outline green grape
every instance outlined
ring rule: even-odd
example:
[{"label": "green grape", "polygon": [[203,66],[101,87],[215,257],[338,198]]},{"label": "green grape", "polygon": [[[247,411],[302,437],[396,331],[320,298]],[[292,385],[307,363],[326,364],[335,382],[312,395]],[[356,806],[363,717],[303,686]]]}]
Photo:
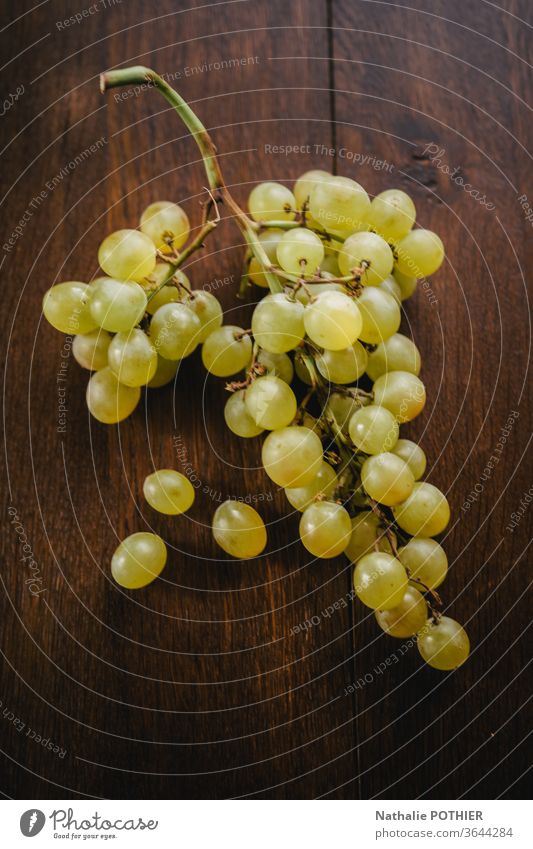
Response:
[{"label": "green grape", "polygon": [[398,456],[389,452],[384,452],[367,458],[364,462],[361,469],[361,482],[368,495],[373,499],[387,506],[402,504],[412,492],[415,484],[413,475],[406,463]]},{"label": "green grape", "polygon": [[393,451],[399,436],[399,426],[393,415],[385,408],[371,404],[355,412],[349,422],[349,432],[351,440],[358,449],[364,453],[373,455]]},{"label": "green grape", "polygon": [[288,384],[292,382],[294,375],[294,368],[291,359],[284,353],[273,353],[260,349],[257,354],[256,359],[256,364],[266,369],[266,373],[280,378]]},{"label": "green grape", "polygon": [[416,481],[420,479],[424,474],[426,469],[426,457],[422,448],[413,441],[406,439],[398,439],[395,446],[391,449],[393,453],[401,457],[411,470]]},{"label": "green grape", "polygon": [[96,372],[92,375],[87,386],[86,399],[88,408],[91,414],[99,421],[106,424],[111,424],[119,422],[131,414],[139,402],[140,396],[140,387],[127,387],[120,383],[111,369],[107,366]]},{"label": "green grape", "polygon": [[407,235],[414,225],[416,214],[415,206],[411,198],[404,192],[398,189],[390,189],[378,194],[371,203],[369,221],[372,226],[385,240],[395,242]]},{"label": "green grape", "polygon": [[217,298],[210,293],[202,290],[194,290],[191,295],[186,301],[187,305],[199,319],[201,327],[200,331],[196,338],[198,342],[203,343],[211,333],[222,325],[223,319],[223,313],[222,308]]},{"label": "green grape", "polygon": [[[368,286],[379,286],[392,271],[394,260],[391,248],[378,234],[369,232],[357,232],[347,238],[338,255],[338,263],[343,276],[356,272],[360,277],[362,282]],[[361,271],[354,271],[357,269],[365,269]]]},{"label": "green grape", "polygon": [[115,551],[111,561],[111,570],[114,580],[121,586],[128,589],[138,589],[148,585],[160,575],[166,563],[167,551],[165,544],[161,538],[154,533],[141,532],[130,535],[122,541]]},{"label": "green grape", "polygon": [[424,629],[418,636],[417,643],[420,654],[426,663],[436,669],[443,671],[453,670],[462,665],[468,657],[470,652],[470,643],[467,633],[458,622],[443,615],[436,623],[429,618]]},{"label": "green grape", "polygon": [[393,277],[399,286],[401,291],[401,300],[403,301],[411,297],[416,291],[418,282],[416,277],[404,275],[395,267],[393,271]]},{"label": "green grape", "polygon": [[305,308],[298,301],[290,300],[287,295],[280,293],[268,295],[259,302],[254,311],[252,319],[252,332],[255,340],[260,347],[269,352],[278,354],[287,352],[300,344],[305,334],[303,317]]},{"label": "green grape", "polygon": [[129,331],[142,320],[146,309],[147,301],[145,292],[138,283],[129,281],[124,282],[110,278],[101,278],[91,285],[92,291],[89,304],[93,323],[106,330],[113,332]]},{"label": "green grape", "polygon": [[375,615],[378,625],[390,636],[398,638],[406,638],[415,635],[425,627],[428,613],[426,602],[422,594],[415,588],[408,586],[401,601],[396,607],[382,611],[376,611]]},{"label": "green grape", "polygon": [[199,319],[189,306],[183,303],[169,303],[159,308],[152,318],[150,326],[150,337],[157,352],[167,360],[179,360],[191,354],[197,347],[201,330],[201,324]]},{"label": "green grape", "polygon": [[396,521],[401,528],[413,536],[432,537],[441,533],[447,527],[450,517],[450,507],[444,494],[434,485],[424,482],[416,482],[410,495],[393,510]]},{"label": "green grape", "polygon": [[294,211],[296,207],[296,201],[292,192],[282,184],[275,182],[266,182],[256,185],[252,190],[248,199],[248,207],[252,218],[256,221],[290,220],[294,218]]},{"label": "green grape", "polygon": [[267,533],[263,520],[257,511],[249,505],[238,501],[228,500],[221,504],[217,509],[214,515],[212,524],[213,536],[218,545],[227,553],[236,558],[247,559],[258,556],[265,548],[267,541]]},{"label": "green grape", "polygon": [[338,556],[346,547],[351,537],[351,521],[347,510],[339,504],[328,501],[318,501],[305,508],[301,517],[299,525],[299,531],[302,543],[313,556],[321,558],[332,558]]},{"label": "green grape", "polygon": [[390,275],[384,279],[380,285],[381,289],[394,297],[396,301],[400,304],[402,300],[402,290],[400,285],[392,275]]},{"label": "green grape", "polygon": [[337,259],[338,252],[328,254],[326,249],[326,254],[320,266],[320,269],[323,274],[330,274],[334,278],[340,277],[341,275],[340,269],[338,263],[338,257]]},{"label": "green grape", "polygon": [[325,180],[331,179],[331,175],[326,171],[318,169],[313,169],[306,172],[298,178],[294,186],[293,192],[296,202],[296,206],[300,211],[303,207],[305,202],[309,200],[311,192],[316,184]]},{"label": "green grape", "polygon": [[304,312],[304,323],[307,334],[314,343],[328,350],[343,350],[354,344],[362,329],[362,317],[356,300],[343,293],[332,291],[318,294],[315,300],[307,305]]},{"label": "green grape", "polygon": [[48,322],[58,331],[71,335],[78,333],[85,334],[97,328],[97,322],[93,319],[89,307],[92,294],[92,287],[85,283],[74,281],[68,281],[54,286],[45,293],[43,300],[43,313]]},{"label": "green grape", "polygon": [[357,301],[362,321],[362,325],[359,335],[361,341],[375,345],[379,344],[395,334],[400,325],[401,317],[400,307],[394,297],[382,289],[374,287],[364,289]]},{"label": "green grape", "polygon": [[327,406],[328,410],[335,418],[337,425],[341,428],[342,432],[345,436],[349,436],[349,423],[353,414],[363,406],[368,405],[370,399],[364,398],[359,399],[347,394],[334,393],[329,396]]},{"label": "green grape", "polygon": [[319,472],[323,459],[323,453],[321,441],[315,432],[306,427],[298,426],[290,426],[271,432],[264,441],[262,452],[262,462],[268,476],[279,486],[286,488],[295,488],[309,485]]},{"label": "green grape", "polygon": [[157,249],[165,253],[175,251],[182,247],[190,236],[190,225],[188,217],[183,208],[176,204],[168,201],[160,201],[151,204],[143,211],[140,221],[140,230],[149,237]]},{"label": "green grape", "polygon": [[246,390],[245,399],[246,409],[257,425],[264,429],[273,430],[286,427],[294,419],[297,409],[297,400],[292,390],[283,380],[274,376],[268,375],[263,377],[256,378]]},{"label": "green grape", "polygon": [[428,276],[436,272],[443,262],[445,253],[442,241],[436,234],[428,230],[418,229],[410,232],[396,245],[397,258],[396,266],[402,274],[417,278]]},{"label": "green grape", "polygon": [[426,399],[426,394],[424,385],[418,377],[405,371],[393,371],[382,375],[375,382],[373,387],[374,403],[384,406],[392,412],[400,423],[411,421],[421,412],[425,405]]},{"label": "green grape", "polygon": [[311,483],[303,487],[289,488],[285,489],[285,494],[289,502],[293,507],[301,512],[315,502],[316,497],[320,495],[326,498],[331,498],[338,482],[336,473],[329,463],[323,461],[318,473]]},{"label": "green grape", "polygon": [[372,552],[363,556],[357,563],[354,570],[353,581],[356,594],[362,603],[375,610],[388,610],[396,607],[401,603],[408,585],[407,573],[401,563],[392,555],[385,552]]},{"label": "green grape", "polygon": [[[166,285],[156,294],[149,298],[146,309],[149,314],[153,314],[162,306],[166,304],[181,301],[185,293],[185,289],[191,291],[191,284],[186,274],[178,269],[173,275],[174,279],[182,285],[178,286],[173,282],[170,282]],[[167,276],[170,269],[169,265],[165,263],[158,263],[150,278],[155,287],[159,286]],[[147,291],[148,296],[151,293]]]},{"label": "green grape", "polygon": [[412,340],[400,333],[395,333],[387,339],[379,344],[376,349],[369,354],[368,359],[367,373],[374,382],[385,373],[395,371],[408,372],[418,376],[421,366],[421,357],[418,349]]},{"label": "green grape", "polygon": [[151,239],[143,233],[132,229],[122,229],[114,232],[104,239],[99,248],[98,253],[99,265],[110,278],[124,281],[129,280],[140,282],[152,273],[156,264],[156,249]]},{"label": "green grape", "polygon": [[154,376],[157,369],[157,352],[150,340],[142,330],[136,329],[128,332],[117,333],[109,345],[108,356],[109,365],[121,383],[127,386],[133,387],[146,385]]},{"label": "green grape", "polygon": [[355,563],[365,555],[377,549],[388,553],[392,553],[390,543],[380,524],[380,518],[372,511],[362,511],[355,516],[352,520],[352,528],[350,540],[344,552],[351,562]]},{"label": "green grape", "polygon": [[226,424],[231,431],[240,437],[247,438],[251,438],[256,436],[263,432],[264,428],[257,425],[248,411],[245,402],[245,390],[241,389],[231,394],[226,402],[224,409],[224,416]]},{"label": "green grape", "polygon": [[178,515],[184,513],[192,506],[195,496],[194,488],[190,482],[183,474],[171,469],[162,469],[153,472],[145,478],[143,486],[143,493],[149,505],[158,512],[167,515]]},{"label": "green grape", "polygon": [[[258,240],[266,254],[271,264],[277,264],[277,247],[281,238],[285,231],[276,228],[264,230],[257,235]],[[262,266],[255,257],[252,257],[248,269],[248,277],[259,287],[269,289],[269,284]]]},{"label": "green grape", "polygon": [[400,560],[409,573],[411,581],[417,585],[416,579],[430,589],[435,589],[442,584],[446,577],[448,566],[447,556],[441,545],[436,541],[430,538],[418,536],[410,539],[406,545],[399,549],[398,556]]},{"label": "green grape", "polygon": [[230,325],[226,325],[217,329],[210,334],[202,346],[202,359],[205,369],[217,377],[227,377],[235,374],[244,369],[249,362],[252,354],[252,343],[248,334],[240,327]]},{"label": "green grape", "polygon": [[364,188],[351,179],[343,177],[330,177],[316,184],[311,192],[309,206],[309,210],[314,220],[329,232],[335,231],[343,233],[350,233],[361,228],[366,223],[370,208],[370,200]]},{"label": "green grape", "polygon": [[112,337],[110,334],[103,330],[97,329],[86,334],[76,335],[73,340],[72,349],[73,354],[78,364],[84,368],[95,371],[105,367],[108,361],[107,358],[108,350]]},{"label": "green grape", "polygon": [[324,249],[321,239],[313,232],[304,228],[295,228],[284,233],[277,246],[277,258],[280,266],[288,273],[300,276],[310,276],[316,273],[324,257]]},{"label": "green grape", "polygon": [[303,357],[297,352],[294,358],[294,366],[295,372],[298,378],[306,385],[311,386],[313,382],[309,371],[306,363]]},{"label": "green grape", "polygon": [[336,384],[348,384],[353,382],[363,375],[366,368],[368,355],[366,349],[356,340],[352,346],[344,350],[338,351],[325,350],[324,352],[316,357],[316,365],[319,371],[326,380]]},{"label": "green grape", "polygon": [[159,388],[167,384],[173,380],[176,374],[179,365],[179,361],[173,361],[165,359],[158,354],[157,357],[157,366],[155,374],[148,384],[148,388]]}]

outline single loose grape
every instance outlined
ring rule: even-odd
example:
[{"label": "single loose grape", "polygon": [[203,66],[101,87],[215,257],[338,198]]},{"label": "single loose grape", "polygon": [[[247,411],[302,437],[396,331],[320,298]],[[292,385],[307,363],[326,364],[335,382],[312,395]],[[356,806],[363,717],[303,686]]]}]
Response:
[{"label": "single loose grape", "polygon": [[299,523],[299,531],[302,542],[306,549],[313,555],[320,558],[332,558],[338,556],[346,547],[351,537],[351,521],[347,510],[339,504],[328,501],[318,501],[305,508]]},{"label": "single loose grape", "polygon": [[418,375],[421,367],[421,357],[418,349],[412,340],[400,333],[395,333],[387,339],[379,344],[376,349],[368,355],[368,365],[366,370],[370,378],[375,381],[383,374],[393,371],[403,371]]},{"label": "single loose grape", "polygon": [[336,384],[348,384],[353,382],[363,375],[366,369],[368,356],[365,348],[356,340],[352,346],[344,350],[338,351],[325,350],[323,353],[316,357],[316,364],[319,371],[326,380]]},{"label": "single loose grape", "polygon": [[394,297],[382,289],[375,287],[370,287],[364,289],[357,301],[362,323],[359,336],[362,341],[374,345],[378,345],[396,333],[400,325],[401,319],[400,307]]},{"label": "single loose grape", "polygon": [[398,556],[405,568],[409,571],[410,578],[417,587],[416,579],[430,589],[435,589],[442,584],[446,577],[448,566],[447,556],[441,545],[436,541],[430,538],[418,536],[410,539],[408,543],[399,549]]},{"label": "single loose grape", "polygon": [[372,552],[362,557],[357,563],[354,570],[353,581],[356,594],[363,604],[375,610],[388,610],[394,608],[401,603],[408,585],[407,573],[401,563],[393,555],[383,552]]},{"label": "single loose grape", "polygon": [[310,194],[316,184],[325,180],[331,179],[331,175],[326,171],[318,169],[313,169],[306,172],[298,178],[294,186],[293,192],[296,202],[297,208],[301,210],[305,202],[309,202]]},{"label": "single loose grape", "polygon": [[160,575],[166,563],[167,551],[165,544],[161,538],[154,533],[140,532],[131,535],[121,542],[114,553],[111,562],[111,570],[114,580],[121,586],[128,589],[138,589],[148,585]]},{"label": "single loose grape", "polygon": [[324,249],[321,239],[313,232],[304,228],[296,228],[286,232],[279,241],[277,248],[277,257],[279,264],[286,272],[296,275],[313,275],[317,270],[324,257]]},{"label": "single loose grape", "polygon": [[400,423],[412,420],[421,412],[425,405],[426,399],[425,387],[421,380],[413,374],[403,371],[394,371],[383,374],[376,380],[373,387],[374,403],[384,406],[392,412]]},{"label": "single loose grape", "polygon": [[393,271],[393,277],[401,289],[401,299],[403,301],[411,297],[416,291],[418,282],[416,277],[405,275],[401,273],[396,266]]},{"label": "single loose grape", "polygon": [[293,391],[284,381],[274,376],[268,375],[254,380],[246,390],[245,399],[246,407],[250,415],[257,425],[265,429],[272,430],[285,427],[293,421],[297,410],[297,402]]},{"label": "single loose grape", "polygon": [[385,240],[375,233],[367,232],[357,232],[347,238],[338,255],[338,264],[343,275],[348,275],[356,270],[363,283],[368,286],[378,286],[392,271],[394,259],[391,249]]},{"label": "single loose grape", "polygon": [[151,239],[144,233],[131,229],[122,229],[114,232],[104,239],[99,248],[98,253],[99,265],[109,277],[119,280],[130,280],[138,282],[150,275],[156,266],[156,249]]},{"label": "single loose grape", "polygon": [[135,329],[128,332],[117,333],[109,345],[108,356],[108,364],[121,383],[127,386],[133,387],[146,385],[155,375],[157,368],[157,351],[142,329]]},{"label": "single loose grape", "polygon": [[327,406],[329,413],[333,415],[337,424],[341,429],[344,435],[349,435],[349,423],[353,414],[363,406],[369,405],[370,399],[364,397],[360,398],[356,398],[351,395],[334,392],[329,396]]},{"label": "single loose grape", "polygon": [[349,432],[353,443],[361,451],[371,455],[392,451],[399,438],[399,426],[394,416],[385,408],[372,404],[362,408],[353,414],[349,424]]},{"label": "single loose grape", "polygon": [[390,636],[398,638],[405,638],[413,636],[423,629],[426,623],[428,611],[424,596],[415,588],[408,586],[401,601],[396,607],[382,611],[376,611],[375,615],[378,625]]},{"label": "single loose grape", "polygon": [[467,633],[459,623],[451,618],[442,615],[436,623],[429,618],[423,631],[418,635],[417,644],[419,652],[426,663],[437,670],[446,671],[454,669],[462,665],[466,660],[470,652],[470,643]]},{"label": "single loose grape", "polygon": [[291,350],[300,344],[305,334],[304,321],[304,308],[302,304],[289,298],[283,293],[268,295],[259,302],[254,311],[252,319],[252,332],[255,340],[260,347],[271,353],[284,353]]},{"label": "single loose grape", "polygon": [[[263,231],[256,236],[266,254],[271,264],[277,264],[277,247],[281,238],[285,231],[275,228],[271,228]],[[263,267],[254,256],[252,257],[248,269],[248,278],[255,284],[262,288],[269,289],[269,283],[264,273]]]},{"label": "single loose grape", "polygon": [[252,343],[248,334],[240,327],[230,325],[226,325],[217,329],[210,334],[202,346],[202,359],[205,369],[217,377],[227,377],[235,374],[245,368],[249,362],[252,354]]},{"label": "single loose grape", "polygon": [[296,375],[305,385],[311,386],[313,382],[306,362],[303,356],[296,352],[294,359],[294,366]]},{"label": "single loose grape", "polygon": [[149,237],[157,249],[163,252],[171,252],[177,250],[184,245],[190,235],[190,225],[188,217],[184,209],[177,204],[167,201],[161,201],[150,204],[143,212],[140,221],[140,230]]},{"label": "single loose grape", "polygon": [[257,511],[248,504],[232,500],[228,500],[221,504],[217,509],[214,515],[212,524],[213,536],[218,545],[227,553],[236,558],[246,559],[258,556],[265,548],[267,540],[267,533],[263,520]]},{"label": "single loose grape", "polygon": [[181,303],[169,303],[159,308],[152,318],[150,326],[150,338],[157,352],[166,359],[173,360],[179,360],[191,354],[197,347],[201,333],[201,323],[198,317],[188,305]]},{"label": "single loose grape", "polygon": [[193,486],[183,474],[171,469],[162,469],[153,472],[144,479],[143,492],[147,501],[153,509],[166,515],[178,515],[186,512],[194,502],[195,494]]},{"label": "single loose grape", "polygon": [[410,495],[393,510],[396,521],[401,528],[413,536],[432,537],[442,532],[448,524],[450,517],[450,508],[446,497],[437,487],[425,482],[416,482]]},{"label": "single loose grape", "polygon": [[318,473],[311,483],[303,487],[289,488],[285,488],[285,494],[289,502],[293,507],[301,512],[314,502],[319,495],[327,499],[331,497],[337,485],[337,476],[334,470],[329,463],[323,461]]},{"label": "single loose grape", "polygon": [[256,357],[256,365],[263,367],[266,371],[266,373],[280,378],[288,384],[292,382],[294,375],[294,368],[291,359],[284,353],[273,353],[260,349]]},{"label": "single loose grape", "polygon": [[444,246],[438,235],[429,230],[417,229],[408,233],[396,246],[397,255],[396,266],[402,274],[417,278],[428,276],[436,272],[444,260]]},{"label": "single loose grape", "polygon": [[162,357],[158,353],[157,358],[157,366],[155,374],[148,384],[148,388],[158,388],[166,385],[174,379],[179,365],[179,361],[168,360]]},{"label": "single loose grape", "polygon": [[309,209],[311,215],[317,222],[329,232],[335,231],[343,233],[350,233],[362,228],[366,222],[370,209],[370,199],[362,186],[349,178],[331,176],[315,185],[310,194]]},{"label": "single loose grape", "polygon": [[197,341],[202,344],[211,333],[222,325],[223,319],[223,313],[221,305],[217,298],[207,291],[199,290],[194,290],[186,300],[186,304],[194,313],[198,317],[201,327],[199,334],[197,336]]},{"label": "single loose grape", "polygon": [[416,481],[420,479],[424,474],[426,469],[426,457],[422,448],[413,441],[406,439],[398,439],[395,446],[391,449],[394,454],[396,454],[404,460],[411,470]]},{"label": "single loose grape", "polygon": [[352,346],[360,334],[363,324],[361,314],[356,300],[343,293],[333,291],[320,293],[316,299],[305,307],[304,314],[304,323],[307,334],[314,343],[329,350],[342,350]]},{"label": "single loose grape", "polygon": [[72,335],[77,333],[84,334],[93,330],[98,326],[90,311],[90,298],[92,294],[92,287],[85,283],[74,281],[68,281],[54,286],[45,293],[43,300],[43,313],[48,322],[58,331]]},{"label": "single loose grape", "polygon": [[393,276],[389,275],[388,277],[383,280],[380,284],[380,288],[388,293],[394,297],[396,301],[400,304],[402,300],[402,290],[399,284]]},{"label": "single loose grape", "polygon": [[257,425],[248,411],[245,401],[245,390],[241,389],[231,394],[226,402],[224,409],[224,415],[225,421],[229,429],[238,436],[245,438],[251,438],[256,436],[263,432],[264,428]]},{"label": "single loose grape", "polygon": [[108,349],[113,336],[101,329],[97,329],[85,334],[76,335],[73,341],[72,348],[73,354],[78,364],[84,368],[95,371],[105,367],[107,364]]},{"label": "single loose grape", "polygon": [[296,207],[296,201],[292,192],[282,184],[275,182],[265,182],[259,184],[252,189],[248,199],[248,206],[251,216],[255,221],[288,220],[294,218],[294,211]]},{"label": "single loose grape", "polygon": [[364,489],[371,498],[387,506],[398,505],[405,501],[413,490],[415,484],[413,475],[406,463],[399,457],[389,452],[385,452],[368,457],[363,464],[361,470],[361,479]]},{"label": "single loose grape", "polygon": [[391,189],[380,193],[372,200],[368,223],[387,241],[395,242],[407,235],[414,225],[416,214],[415,206],[411,198],[404,191],[397,189]]},{"label": "single loose grape", "polygon": [[365,555],[375,550],[377,545],[378,550],[392,553],[390,543],[381,526],[379,516],[372,511],[363,511],[355,516],[352,520],[352,528],[350,540],[344,552],[351,562],[355,563]]},{"label": "single loose grape", "polygon": [[91,414],[99,421],[106,424],[111,424],[119,422],[131,414],[139,402],[140,396],[140,388],[126,386],[120,383],[112,370],[107,366],[92,375],[87,386],[86,397],[87,406]]},{"label": "single loose grape", "polygon": [[286,488],[293,488],[302,487],[310,484],[319,472],[323,459],[323,451],[321,442],[316,433],[306,427],[300,426],[290,426],[271,432],[264,441],[262,452],[262,462],[268,476],[279,486]]},{"label": "single loose grape", "polygon": [[[166,285],[158,292],[148,299],[146,310],[149,314],[153,314],[163,305],[183,300],[185,293],[185,289],[191,291],[191,287],[190,282],[186,274],[178,269],[174,274],[174,279],[181,284],[178,287],[174,282],[170,282]],[[163,263],[157,263],[155,271],[150,275],[150,279],[156,288],[166,277],[170,268],[169,264]],[[147,291],[148,297],[150,294],[149,289]]]},{"label": "single loose grape", "polygon": [[104,277],[93,283],[89,306],[93,322],[102,328],[111,332],[129,331],[142,320],[147,304],[147,298],[145,292],[138,283],[130,281],[122,281]]}]

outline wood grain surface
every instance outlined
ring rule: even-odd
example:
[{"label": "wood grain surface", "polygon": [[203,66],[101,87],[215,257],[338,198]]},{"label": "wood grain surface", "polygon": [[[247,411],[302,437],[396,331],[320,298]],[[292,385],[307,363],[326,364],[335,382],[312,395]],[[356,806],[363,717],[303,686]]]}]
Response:
[{"label": "wood grain surface", "polygon": [[[10,2],[0,36],[4,61],[2,133],[2,252],[4,402],[1,723],[4,796],[19,798],[484,798],[524,796],[528,753],[527,589],[531,517],[530,273],[533,193],[531,159],[531,4],[526,0],[412,0],[404,4],[374,0],[238,0],[214,3],[129,0],[71,4],[52,1],[39,4]],[[93,278],[99,242],[111,230],[135,225],[146,204],[161,197],[181,202],[197,226],[205,179],[195,146],[175,115],[153,91],[98,93],[98,73],[110,67],[143,63],[164,72],[199,113],[218,144],[228,182],[243,203],[253,183],[270,178],[290,182],[311,166],[331,169],[362,182],[372,194],[396,185],[412,193],[422,225],[438,231],[446,244],[447,263],[406,305],[403,326],[422,351],[429,406],[404,432],[419,439],[430,460],[429,480],[448,492],[454,517],[444,538],[452,569],[442,591],[449,614],[467,624],[474,651],[461,670],[445,676],[421,665],[416,648],[387,638],[362,605],[349,603],[351,572],[345,559],[312,562],[297,541],[297,519],[260,467],[260,441],[243,442],[224,430],[224,381],[206,377],[197,353],[183,364],[175,384],[151,393],[120,427],[104,427],[88,417],[85,401],[87,374],[78,367],[64,338],[41,320],[42,293],[55,281]],[[251,304],[236,301],[242,251],[236,227],[226,219],[188,268],[192,282],[220,296],[230,322],[249,327]],[[219,501],[232,496],[255,500],[269,525],[269,551],[255,562],[235,563],[221,556],[210,536],[209,521]],[[161,579],[137,594],[123,591],[110,580],[109,562],[118,538],[151,527],[169,542],[169,564]],[[154,466],[183,468],[199,489],[193,510],[179,521],[153,513],[142,498],[142,482]],[[66,390],[64,433],[60,428],[59,389]],[[32,596],[29,562],[33,556],[39,571]],[[299,146],[287,155],[271,152],[275,145]]]}]

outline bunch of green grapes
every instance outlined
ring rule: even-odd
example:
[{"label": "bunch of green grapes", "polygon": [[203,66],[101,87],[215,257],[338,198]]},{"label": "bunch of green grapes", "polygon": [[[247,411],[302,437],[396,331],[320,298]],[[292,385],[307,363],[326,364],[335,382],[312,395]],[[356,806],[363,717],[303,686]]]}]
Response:
[{"label": "bunch of green grapes", "polygon": [[[356,181],[315,169],[298,178],[292,190],[277,182],[259,183],[248,196],[248,214],[237,205],[220,176],[215,152],[189,116],[189,126],[196,131],[212,189],[211,206],[224,199],[248,243],[241,290],[259,293],[248,329],[224,323],[220,304],[209,292],[192,290],[180,265],[217,223],[204,221],[199,237],[188,244],[191,226],[183,209],[170,201],[151,204],[141,216],[139,230],[120,230],[104,239],[97,254],[104,275],[88,284],[66,281],[45,294],[43,311],[52,326],[65,333],[76,333],[73,349],[79,365],[93,371],[87,390],[87,404],[94,418],[109,424],[121,421],[136,408],[143,386],[160,387],[174,378],[179,363],[201,345],[201,361],[210,374],[228,380],[224,418],[231,433],[248,440],[262,439],[261,457],[266,476],[285,492],[289,504],[301,513],[299,532],[304,547],[314,558],[332,558],[344,553],[352,563],[355,593],[360,601],[375,612],[376,623],[392,638],[417,637],[419,652],[429,665],[445,671],[462,665],[470,651],[465,629],[441,612],[437,589],[447,576],[447,557],[436,537],[447,528],[451,512],[444,492],[423,480],[427,459],[421,447],[401,435],[400,428],[421,413],[426,402],[419,349],[400,329],[403,302],[415,293],[418,279],[436,272],[444,260],[444,247],[438,235],[415,226],[416,211],[412,199],[400,189],[386,190],[372,199]],[[261,515],[248,504],[231,500],[219,505],[211,522],[215,541],[231,558],[248,559],[261,555],[267,544],[267,531]],[[154,534],[136,533],[121,542],[110,565],[116,582],[129,589],[143,587],[159,575],[166,562],[166,544]],[[153,472],[145,480],[144,495],[151,508],[170,515],[182,514],[192,506],[195,490],[181,473],[168,469]],[[128,69],[107,74],[112,84],[121,84]]]}]

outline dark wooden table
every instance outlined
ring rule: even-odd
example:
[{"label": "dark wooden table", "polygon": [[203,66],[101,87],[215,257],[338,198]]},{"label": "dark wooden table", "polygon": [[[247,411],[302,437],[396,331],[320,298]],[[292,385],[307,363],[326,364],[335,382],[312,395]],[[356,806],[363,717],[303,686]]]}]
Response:
[{"label": "dark wooden table", "polygon": [[[237,0],[215,4],[97,0],[76,22],[74,4],[12,2],[2,38],[4,106],[2,240],[5,452],[2,578],[3,661],[0,724],[5,765],[1,791],[8,797],[494,798],[524,796],[528,730],[527,567],[531,522],[530,315],[526,281],[530,273],[533,193],[530,153],[531,33],[529,0],[413,0],[405,4],[375,0]],[[242,201],[256,180],[291,180],[311,166],[332,169],[361,181],[372,194],[396,185],[412,193],[422,224],[441,233],[447,247],[447,263],[405,307],[404,325],[421,348],[430,403],[405,433],[420,439],[430,461],[429,479],[449,493],[454,516],[445,540],[452,568],[443,593],[449,614],[466,623],[474,645],[470,661],[456,674],[443,675],[421,665],[416,649],[385,637],[360,604],[330,607],[350,593],[350,568],[343,559],[311,563],[296,540],[297,519],[258,466],[260,445],[240,442],[223,428],[224,381],[206,379],[197,354],[185,363],[176,385],[153,393],[121,427],[103,427],[88,417],[84,399],[87,379],[58,335],[40,319],[41,295],[55,281],[93,277],[98,243],[110,230],[136,225],[142,208],[156,198],[182,201],[197,225],[205,181],[194,144],[155,92],[99,95],[98,72],[119,64],[146,64],[166,73],[202,116],[221,152],[228,181]],[[252,563],[226,562],[210,539],[209,520],[220,499],[230,495],[265,499],[260,508],[271,524],[268,554]],[[172,554],[163,578],[137,594],[123,592],[110,580],[109,561],[119,537],[150,526],[167,538]],[[225,220],[204,253],[189,264],[194,285],[212,287],[234,323],[248,327],[251,307],[235,300],[241,262],[236,229]],[[200,488],[194,509],[178,522],[152,513],[142,498],[142,481],[153,466],[187,467]],[[286,156],[270,152],[273,145],[302,146]],[[65,388],[66,425],[61,433],[59,400]],[[31,558],[37,583],[30,586]]]}]

